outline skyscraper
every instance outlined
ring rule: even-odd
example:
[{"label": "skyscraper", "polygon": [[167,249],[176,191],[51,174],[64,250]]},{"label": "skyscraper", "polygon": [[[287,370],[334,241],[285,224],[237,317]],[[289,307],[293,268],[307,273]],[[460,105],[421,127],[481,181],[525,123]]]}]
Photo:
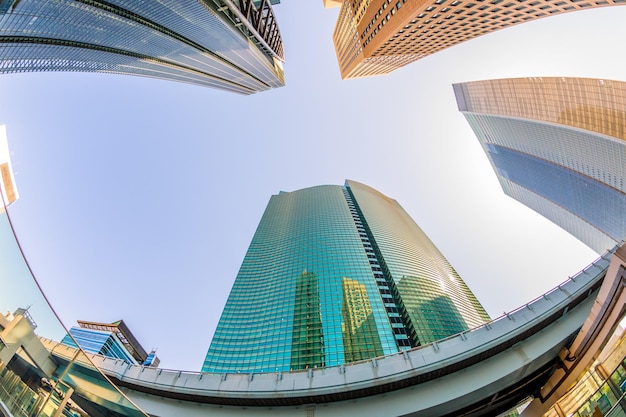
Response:
[{"label": "skyscraper", "polygon": [[621,0],[590,1],[538,0],[530,2],[523,0],[431,0],[422,2],[405,0],[324,0],[325,7],[341,6],[333,37],[342,79],[385,74],[433,53],[479,36],[510,26],[540,18],[582,9],[624,4]]},{"label": "skyscraper", "polygon": [[495,171],[505,193],[531,208],[569,232],[598,253],[602,253],[626,238],[626,83],[608,80],[571,78],[547,78],[543,77],[481,81],[453,85],[459,109],[463,113],[483,147]]},{"label": "skyscraper", "polygon": [[13,203],[19,198],[19,194],[18,194],[12,167],[5,126],[0,124],[0,194],[1,192],[0,201],[0,213],[4,212],[6,205],[7,207]]},{"label": "skyscraper", "polygon": [[272,196],[251,243],[235,281],[202,368],[204,372],[246,372],[283,371],[335,365],[388,354],[430,342],[478,325],[489,319],[484,309],[436,247],[396,201],[363,184],[348,180],[344,186],[318,186]]},{"label": "skyscraper", "polygon": [[150,2],[130,0],[0,0],[0,73],[40,71],[81,71],[137,75],[191,83],[246,94],[284,86],[282,65],[283,51],[281,36],[269,1],[261,1],[257,8],[252,0],[233,1],[229,0],[166,0]]},{"label": "skyscraper", "polygon": [[86,352],[121,359],[131,364],[142,364],[146,366],[152,366],[157,367],[160,361],[153,350],[149,355],[135,337],[122,319],[112,323],[103,323],[83,321],[78,320],[79,326],[75,326],[70,329],[68,334],[62,339],[61,343],[74,347],[79,347]]}]

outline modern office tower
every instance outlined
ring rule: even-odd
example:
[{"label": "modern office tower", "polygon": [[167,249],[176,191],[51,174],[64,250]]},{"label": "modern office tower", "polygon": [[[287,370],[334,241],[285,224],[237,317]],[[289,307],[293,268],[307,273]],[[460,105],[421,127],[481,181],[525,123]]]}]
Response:
[{"label": "modern office tower", "polygon": [[82,321],[78,320],[79,327],[73,327],[69,330],[69,334],[64,337],[61,342],[66,345],[74,347],[79,347],[86,352],[121,359],[132,364],[138,364],[157,367],[160,361],[153,350],[149,355],[135,337],[125,323],[121,320],[111,323],[102,323]]},{"label": "modern office tower", "polygon": [[249,94],[285,85],[282,65],[283,55],[282,39],[270,3],[266,0],[255,6],[253,0],[175,0],[149,1],[123,0],[0,0],[0,73],[39,71],[79,71],[137,75],[196,84],[244,94]]},{"label": "modern office tower", "polygon": [[434,341],[479,325],[489,319],[484,309],[440,252],[396,201],[365,185],[347,180],[344,186],[327,185],[280,193],[271,197],[235,281],[202,368],[202,372],[246,372],[285,371],[336,365],[389,354]]},{"label": "modern office tower", "polygon": [[324,0],[325,7],[341,6],[333,37],[341,74],[343,79],[385,74],[433,53],[457,44],[500,29],[539,18],[582,9],[624,4],[621,0],[592,1],[538,0],[530,2],[523,0],[433,0],[424,1],[394,0],[355,0],[339,2],[335,0]]},{"label": "modern office tower", "polygon": [[626,83],[599,79],[563,78],[545,78],[495,79],[494,80],[455,84],[454,88],[459,110],[463,113],[482,145],[495,171],[505,193],[538,212],[576,237],[599,254],[626,238]]},{"label": "modern office tower", "polygon": [[1,195],[0,208],[0,213],[4,212],[5,206],[7,207],[16,201],[19,197],[15,181],[8,144],[6,129],[5,125],[0,125],[0,191]]}]

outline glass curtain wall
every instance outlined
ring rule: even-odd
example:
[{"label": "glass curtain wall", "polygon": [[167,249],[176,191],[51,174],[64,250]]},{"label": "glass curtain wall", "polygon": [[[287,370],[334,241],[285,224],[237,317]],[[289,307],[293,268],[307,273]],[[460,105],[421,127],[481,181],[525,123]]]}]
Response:
[{"label": "glass curtain wall", "polygon": [[133,404],[97,370],[81,350],[60,344],[61,339],[68,334],[40,290],[24,258],[13,231],[5,205],[2,200],[0,209],[0,416],[27,417],[145,417],[149,416]]}]

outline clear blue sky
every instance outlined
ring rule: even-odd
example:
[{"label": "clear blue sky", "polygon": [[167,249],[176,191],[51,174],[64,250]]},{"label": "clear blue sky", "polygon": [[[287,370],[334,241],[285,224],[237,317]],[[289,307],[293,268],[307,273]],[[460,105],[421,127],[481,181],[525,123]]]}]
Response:
[{"label": "clear blue sky", "polygon": [[250,96],[240,96],[190,85],[128,76],[70,73],[17,74],[0,76],[0,122],[6,126],[21,199],[10,208],[14,225],[34,272],[67,327],[78,319],[105,321],[124,319],[147,350],[156,346],[164,368],[199,370],[231,285],[270,195],[320,184],[341,184],[348,178],[363,182],[398,200],[447,257],[493,317],[511,310],[542,294],[595,259],[595,254],[560,229],[502,193],[486,157],[455,103],[451,83],[483,79],[532,76],[576,76],[626,80],[626,65],[621,43],[626,37],[626,7],[576,12],[506,29],[443,51],[383,77],[341,82],[331,39],[337,10],[324,10],[320,1],[286,0],[275,8],[286,47],[286,87]]}]

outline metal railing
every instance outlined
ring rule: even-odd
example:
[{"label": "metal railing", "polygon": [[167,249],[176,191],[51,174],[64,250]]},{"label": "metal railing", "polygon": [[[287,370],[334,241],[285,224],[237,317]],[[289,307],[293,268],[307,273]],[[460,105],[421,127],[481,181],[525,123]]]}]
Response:
[{"label": "metal railing", "polygon": [[269,0],[262,0],[256,2],[253,0],[222,0],[215,3],[222,3],[226,6],[218,8],[219,11],[226,12],[228,16],[235,24],[238,27],[261,48],[280,61],[284,61],[284,52],[282,38],[279,29],[271,4]]},{"label": "metal railing", "polygon": [[[457,340],[465,343],[469,340],[476,339],[478,335],[487,332],[494,335],[484,339],[496,344],[499,339],[508,337],[511,332],[519,332],[550,315],[572,302],[573,295],[579,296],[584,292],[589,292],[592,285],[602,279],[610,262],[611,257],[615,248],[605,254],[576,274],[544,294],[518,308],[479,326],[434,342],[416,347],[412,349],[384,356],[329,367],[313,368],[306,370],[243,373],[237,376],[247,375],[251,381],[256,376],[268,375],[275,375],[280,379],[289,375],[295,376],[301,374],[308,375],[310,379],[315,373],[337,368],[342,374],[370,362],[375,368],[388,359],[412,355],[433,350],[441,354],[452,348],[448,343]],[[122,367],[112,366],[104,372],[110,375],[121,371],[119,377],[133,379],[142,373],[149,369],[138,365],[122,364],[120,360],[102,357],[96,362],[100,365],[114,362]],[[185,376],[200,380],[204,378],[221,377],[222,381],[239,373],[225,374],[216,374],[159,368],[150,370],[158,376],[168,374],[180,377]],[[468,350],[463,349],[458,353],[454,347],[447,359],[470,354],[474,350],[485,346],[478,345]],[[157,386],[158,381],[151,381]],[[134,373],[132,369],[139,370]]]}]

